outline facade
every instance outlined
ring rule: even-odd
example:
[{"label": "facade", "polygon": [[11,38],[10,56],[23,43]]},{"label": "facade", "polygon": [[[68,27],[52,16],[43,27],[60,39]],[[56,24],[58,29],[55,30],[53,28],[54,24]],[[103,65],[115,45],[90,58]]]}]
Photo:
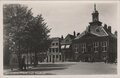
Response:
[{"label": "facade", "polygon": [[65,37],[66,38],[62,40],[61,43],[61,47],[62,57],[62,61],[73,61],[74,56],[72,55],[74,54],[72,50],[72,42],[75,37],[75,32],[74,30],[74,35],[69,34]]},{"label": "facade", "polygon": [[47,53],[47,57],[46,61],[49,62],[54,62],[52,63],[57,62],[63,61],[62,60],[62,58],[60,45],[61,39],[57,37],[53,38],[51,38],[51,43],[50,48],[49,48]]},{"label": "facade", "polygon": [[74,53],[75,59],[75,60],[79,61],[92,62],[101,61],[114,62],[117,58],[117,36],[112,33],[111,30],[111,26],[107,26],[106,23],[103,27],[102,25],[102,22],[99,21],[99,14],[97,10],[96,9],[96,5],[94,5],[94,12],[92,14],[92,22],[90,22],[88,26],[84,32],[83,32],[74,39],[72,47]]}]

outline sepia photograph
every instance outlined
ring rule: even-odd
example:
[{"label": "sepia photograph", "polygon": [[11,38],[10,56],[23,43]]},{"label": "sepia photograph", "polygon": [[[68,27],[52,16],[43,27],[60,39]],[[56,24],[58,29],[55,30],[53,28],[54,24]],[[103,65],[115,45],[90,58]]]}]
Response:
[{"label": "sepia photograph", "polygon": [[28,75],[45,75],[43,76],[50,75],[56,76],[59,75],[105,75],[103,76],[110,75],[118,75],[118,19],[118,2],[98,2],[90,1],[92,2],[72,1],[45,1],[27,2],[23,1],[23,2],[18,1],[14,2],[6,2],[2,3],[3,21],[3,70],[3,75],[6,76],[12,76],[12,75],[16,76],[23,75],[21,76]]}]

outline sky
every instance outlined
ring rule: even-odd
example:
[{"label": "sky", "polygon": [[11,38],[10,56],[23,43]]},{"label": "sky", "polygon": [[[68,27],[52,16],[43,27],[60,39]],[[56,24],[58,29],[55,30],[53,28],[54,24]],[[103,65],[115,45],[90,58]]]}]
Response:
[{"label": "sky", "polygon": [[[53,1],[54,2],[50,1],[52,2],[43,2],[35,3],[29,4],[31,3],[25,4],[29,7],[27,8],[32,8],[33,15],[35,16],[39,14],[42,14],[43,17],[48,26],[48,28],[52,28],[51,32],[50,33],[50,37],[61,37],[62,34],[64,37],[68,34],[73,34],[73,31],[76,31],[76,33],[82,33],[86,28],[92,20],[92,15],[91,15],[94,10],[94,3],[83,3],[75,1],[76,2],[63,2],[65,1],[61,2]],[[107,24],[107,25],[112,27],[112,31],[113,33],[116,29],[117,31],[117,20],[118,14],[117,16],[118,7],[117,3],[96,3],[96,9],[98,10],[99,14],[99,20],[104,24],[102,25]]]}]

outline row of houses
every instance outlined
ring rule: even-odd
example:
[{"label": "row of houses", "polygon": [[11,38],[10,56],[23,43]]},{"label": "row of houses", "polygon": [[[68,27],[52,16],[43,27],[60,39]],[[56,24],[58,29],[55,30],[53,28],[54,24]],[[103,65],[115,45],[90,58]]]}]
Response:
[{"label": "row of houses", "polygon": [[53,62],[76,61],[93,62],[103,61],[114,62],[117,58],[117,30],[113,35],[111,26],[107,26],[105,23],[103,26],[102,22],[99,21],[99,13],[96,9],[96,5],[94,5],[94,12],[92,14],[92,20],[86,28],[81,34],[79,33],[77,33],[77,36],[75,31],[74,30],[73,35],[69,34],[64,38],[63,39],[63,35],[61,38],[57,37],[55,38],[51,38],[52,42],[50,47],[47,53],[47,56],[46,61],[49,62]]}]

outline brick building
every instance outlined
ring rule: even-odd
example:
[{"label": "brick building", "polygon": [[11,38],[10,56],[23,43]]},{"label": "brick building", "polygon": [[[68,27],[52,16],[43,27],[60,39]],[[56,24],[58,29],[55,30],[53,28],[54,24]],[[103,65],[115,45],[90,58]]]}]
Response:
[{"label": "brick building", "polygon": [[96,9],[96,5],[94,5],[94,12],[92,14],[92,22],[90,22],[88,26],[87,26],[85,31],[84,31],[74,39],[72,49],[73,47],[74,57],[75,55],[75,60],[80,61],[87,61],[85,62],[94,61],[103,61],[114,62],[116,60],[117,56],[117,36],[113,34],[111,30],[111,26],[107,26],[106,23],[103,27],[102,24],[103,23],[99,21],[99,13]]}]

